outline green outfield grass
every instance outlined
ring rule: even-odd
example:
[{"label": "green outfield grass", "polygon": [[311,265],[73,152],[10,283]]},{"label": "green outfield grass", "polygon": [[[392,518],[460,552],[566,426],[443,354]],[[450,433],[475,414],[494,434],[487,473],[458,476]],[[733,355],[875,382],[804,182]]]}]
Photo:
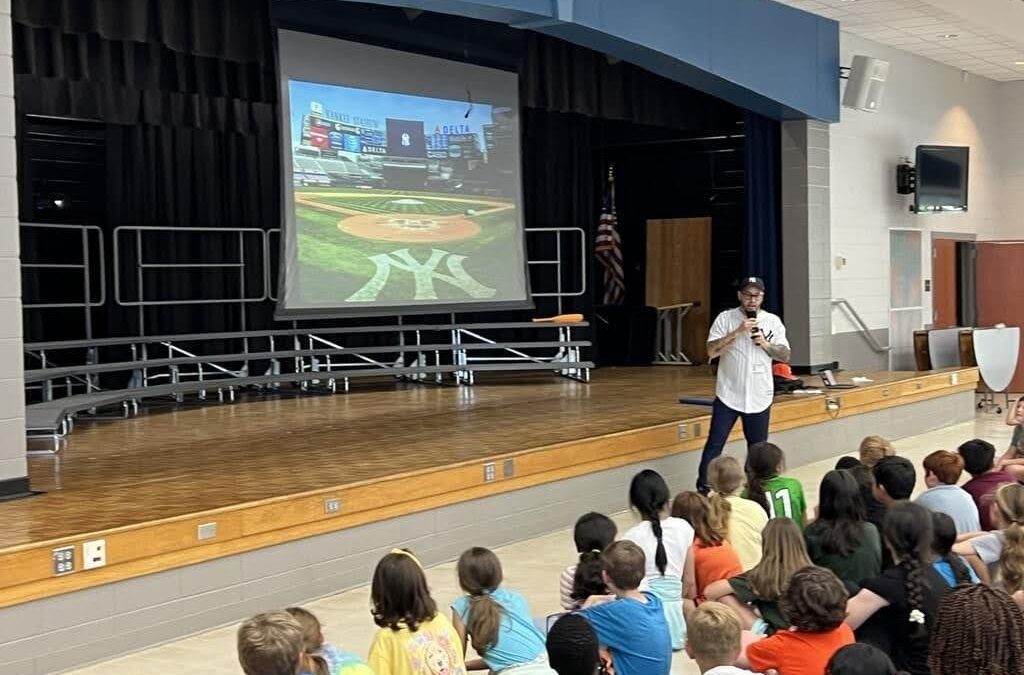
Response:
[{"label": "green outfield grass", "polygon": [[[427,243],[409,243],[371,240],[354,236],[340,230],[338,224],[346,215],[296,203],[296,229],[299,259],[299,277],[304,301],[316,303],[340,303],[364,285],[375,274],[376,266],[369,256],[389,253],[405,247],[416,260],[426,261],[433,248],[467,256],[464,267],[471,276],[490,286],[489,280],[510,278],[509,270],[501,270],[502,265],[519,264],[508,253],[516,248],[516,212],[512,209],[475,216],[466,216],[481,228],[480,234],[468,239]],[[344,188],[304,188],[296,195],[316,198],[319,202],[363,213],[410,213],[433,214],[440,216],[465,214],[468,209],[484,210],[500,200],[483,196],[477,204],[454,200],[473,200],[472,196],[453,195],[449,201],[444,194],[370,190],[348,197],[327,196],[321,193],[356,191]],[[395,273],[378,300],[385,302],[396,302],[412,298],[413,287],[410,275]],[[440,282],[436,287],[440,298],[465,299],[460,289]],[[440,197],[441,199],[423,199],[421,204],[392,204],[395,199],[414,199],[418,196]]]}]

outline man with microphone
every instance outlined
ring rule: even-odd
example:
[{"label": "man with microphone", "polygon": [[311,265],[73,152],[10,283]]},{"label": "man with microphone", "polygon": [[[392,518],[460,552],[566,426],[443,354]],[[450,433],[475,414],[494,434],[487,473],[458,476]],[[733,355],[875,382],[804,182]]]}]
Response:
[{"label": "man with microphone", "polygon": [[737,295],[741,306],[719,313],[710,330],[707,343],[708,358],[720,357],[709,434],[702,454],[696,488],[705,495],[708,491],[707,472],[709,463],[720,455],[737,418],[742,418],[744,436],[749,445],[767,440],[774,387],[772,361],[789,362],[790,348],[783,323],[778,316],[760,309],[764,299],[765,287],[763,280],[755,276],[742,279]]}]

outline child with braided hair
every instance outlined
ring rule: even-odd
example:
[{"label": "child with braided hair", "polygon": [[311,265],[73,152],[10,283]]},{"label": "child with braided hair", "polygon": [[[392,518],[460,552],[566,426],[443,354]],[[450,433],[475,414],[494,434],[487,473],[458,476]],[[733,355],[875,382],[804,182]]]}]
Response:
[{"label": "child with braided hair", "polygon": [[982,585],[959,586],[949,593],[939,609],[932,635],[929,663],[933,675],[1016,675],[1024,672],[1024,613],[1006,593]]},{"label": "child with braided hair", "polygon": [[553,675],[548,663],[544,635],[534,626],[526,600],[517,592],[501,587],[503,573],[499,558],[489,549],[474,546],[463,553],[456,564],[459,586],[467,594],[452,602],[453,617],[452,622],[465,650],[470,640],[481,659],[466,662],[467,670],[489,670],[499,672],[512,667],[524,675]]},{"label": "child with braided hair", "polygon": [[883,537],[896,565],[875,578],[864,582],[861,591],[848,602],[846,623],[856,630],[858,641],[872,644],[888,654],[897,668],[908,671],[912,675],[931,675],[928,665],[929,635],[937,613],[940,600],[949,587],[931,564],[933,531],[931,514],[926,508],[914,503],[898,501],[891,506],[883,522]]},{"label": "child with braided hair", "polygon": [[661,602],[672,640],[672,651],[680,651],[685,645],[684,602],[692,608],[696,590],[693,545],[695,536],[693,527],[685,520],[669,516],[671,494],[663,476],[647,468],[635,475],[630,484],[629,493],[630,504],[643,520],[627,531],[622,538],[636,544],[645,554],[645,576],[649,589]]}]

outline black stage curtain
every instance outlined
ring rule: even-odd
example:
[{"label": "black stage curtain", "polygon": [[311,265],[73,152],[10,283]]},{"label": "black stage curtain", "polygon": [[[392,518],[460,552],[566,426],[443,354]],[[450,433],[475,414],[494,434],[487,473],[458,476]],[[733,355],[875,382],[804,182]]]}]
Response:
[{"label": "black stage curtain", "polygon": [[764,305],[767,310],[778,314],[782,313],[781,232],[781,143],[779,122],[748,111],[745,116],[746,149],[745,156],[745,170],[747,194],[747,214],[745,245],[745,255],[748,273],[761,276],[766,283],[767,291]]},{"label": "black stage curtain", "polygon": [[[523,124],[524,206],[527,226],[576,226],[585,229],[589,252],[600,202],[599,131],[610,120],[699,134],[737,116],[735,107],[626,63],[611,64],[605,56],[547,36],[464,18],[426,12],[411,23],[399,8],[304,0],[13,0],[12,9],[18,115],[95,120],[105,131],[105,193],[95,193],[96,219],[106,230],[108,255],[116,226],[243,227],[265,230],[280,227],[279,109],[274,36],[274,24],[520,71]],[[144,310],[117,306],[110,297],[94,335],[152,334],[269,328],[273,323],[271,302],[225,305],[167,305]],[[200,237],[150,238],[142,253],[147,262],[227,261],[240,254],[257,255],[255,242],[212,233]],[[226,297],[240,294],[238,275],[213,269],[185,276],[154,269],[145,272],[146,298]],[[44,313],[28,312],[26,334],[32,339],[81,338],[81,333],[46,320]],[[119,270],[123,298],[138,298],[135,268]],[[530,246],[532,258],[553,258],[553,240],[537,240]],[[591,312],[591,293],[567,302],[564,311]],[[26,221],[34,212],[32,189],[23,189],[21,211]],[[246,277],[244,293],[257,293],[264,280]],[[591,292],[599,292],[597,271],[592,264]],[[554,312],[553,305],[545,301],[538,313]],[[22,151],[19,161],[32,160]]]},{"label": "black stage curtain", "polygon": [[[279,156],[276,58],[268,4],[246,0],[139,0],[14,0],[12,8],[17,100],[20,115],[90,119],[105,125],[106,189],[103,223],[109,256],[117,226],[236,227],[267,229],[279,226]],[[109,299],[95,335],[235,330],[268,324],[273,314],[270,302],[247,305],[245,318],[237,305],[166,305],[144,309],[119,306]],[[146,299],[214,298],[257,294],[263,274],[241,280],[236,271],[210,268],[185,276],[154,268],[143,272]],[[259,256],[259,239],[211,232],[209,236],[179,237],[146,236],[141,254],[147,263],[163,264],[183,261],[213,263],[232,261],[242,255]],[[26,333],[33,338],[80,337],[79,327],[46,325],[51,315],[29,312]],[[120,270],[122,299],[135,300],[140,295],[134,264]],[[135,247],[134,237],[121,236],[121,247]],[[23,198],[22,213],[32,213]],[[112,270],[107,287],[114,288]]]}]

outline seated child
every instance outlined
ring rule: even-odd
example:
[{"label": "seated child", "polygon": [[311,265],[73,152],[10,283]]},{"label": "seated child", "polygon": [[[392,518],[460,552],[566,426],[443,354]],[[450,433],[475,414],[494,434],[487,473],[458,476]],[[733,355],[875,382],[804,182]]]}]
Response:
[{"label": "seated child", "polygon": [[802,569],[793,574],[780,600],[780,609],[793,628],[749,644],[737,664],[763,673],[771,669],[777,671],[779,675],[821,675],[833,654],[843,646],[854,643],[853,630],[844,623],[848,595],[844,585],[834,573],[827,569],[811,566]]},{"label": "seated child", "polygon": [[674,500],[671,513],[672,517],[684,519],[693,527],[695,534],[693,547],[694,569],[698,604],[704,601],[706,588],[715,581],[726,580],[743,572],[742,566],[736,552],[726,538],[727,532],[720,521],[717,529],[712,523],[709,499],[697,492],[681,492]]},{"label": "seated child", "polygon": [[550,666],[560,675],[596,675],[603,670],[596,633],[588,621],[578,614],[564,614],[556,621],[547,634],[546,643]]},{"label": "seated child", "polygon": [[567,567],[560,576],[559,585],[561,607],[568,611],[579,609],[584,601],[591,595],[603,595],[608,593],[601,579],[600,553],[615,540],[617,528],[614,522],[605,515],[590,511],[579,518],[574,526],[574,541],[579,557],[577,564]]},{"label": "seated child", "polygon": [[933,532],[932,551],[936,556],[931,565],[951,588],[961,584],[979,583],[979,577],[961,556],[952,552],[957,536],[957,530],[953,519],[947,514],[939,512],[932,512]]},{"label": "seated child", "polygon": [[872,645],[865,643],[856,643],[839,649],[830,660],[827,666],[825,675],[897,675],[896,668],[886,653]]},{"label": "seated child", "polygon": [[777,445],[766,442],[752,444],[748,450],[745,470],[747,477],[747,487],[742,496],[759,504],[770,518],[783,517],[792,519],[802,529],[806,523],[806,503],[801,482],[795,479],[781,475],[785,467],[785,455]]},{"label": "seated child", "polygon": [[709,600],[717,600],[737,611],[745,628],[759,634],[771,635],[777,631],[787,629],[790,625],[779,608],[779,602],[788,581],[796,571],[812,565],[806,549],[804,537],[795,522],[787,518],[772,518],[764,529],[762,560],[752,570],[728,580],[712,583],[705,592]]},{"label": "seated child", "polygon": [[552,673],[547,664],[544,635],[534,626],[526,600],[518,592],[501,587],[503,573],[499,559],[492,551],[481,547],[474,547],[464,552],[457,562],[457,574],[460,587],[467,594],[452,602],[453,624],[462,642],[464,653],[469,639],[481,658],[467,663],[467,670],[490,670],[495,673],[515,667],[522,675],[534,673]]},{"label": "seated child", "polygon": [[895,449],[891,442],[880,436],[872,435],[864,438],[861,442],[859,449],[860,460],[862,464],[870,468],[874,466],[880,460],[885,457],[895,456]]},{"label": "seated child", "polygon": [[300,607],[290,607],[285,610],[298,622],[303,632],[303,650],[301,675],[374,675],[367,665],[357,656],[325,643],[320,622],[314,614]]},{"label": "seated child", "polygon": [[245,675],[297,675],[303,650],[303,632],[301,626],[289,613],[282,611],[273,611],[254,616],[241,623],[237,633],[237,650],[239,662]]},{"label": "seated child", "polygon": [[665,618],[661,602],[655,594],[637,590],[645,575],[646,561],[643,550],[632,541],[624,540],[611,544],[602,554],[604,581],[616,599],[602,602],[603,598],[593,597],[579,613],[590,622],[597,634],[599,643],[611,651],[615,675],[666,675],[670,674],[672,645],[668,624]]},{"label": "seated child", "polygon": [[759,505],[739,496],[745,480],[742,466],[736,458],[728,455],[721,455],[710,462],[708,469],[708,482],[713,491],[709,497],[713,515],[717,514],[717,519],[723,521],[728,533],[727,538],[737,553],[744,571],[748,571],[760,562],[762,551],[762,532],[768,521],[768,516]]},{"label": "seated child", "polygon": [[371,586],[371,613],[376,624],[380,627],[370,647],[368,664],[377,675],[466,675],[464,655],[459,636],[445,615],[438,612],[436,604],[429,591],[426,578],[420,562],[409,550],[394,549],[380,560],[375,570]]},{"label": "seated child", "polygon": [[1024,645],[1021,638],[1024,633],[1024,614],[1009,595],[998,590],[979,584],[958,587],[951,590],[939,608],[928,658],[928,664],[931,675],[1004,675],[1024,673]]},{"label": "seated child", "polygon": [[996,468],[1011,474],[1018,480],[1024,479],[1024,395],[1007,410],[1006,424],[1013,427],[1012,437],[1007,450],[996,461]]},{"label": "seated child", "polygon": [[732,665],[737,659],[742,649],[741,641],[742,631],[740,620],[736,613],[725,605],[715,602],[706,602],[691,612],[687,618],[687,634],[686,653],[695,660],[702,675],[751,675],[750,671],[737,668]]}]

